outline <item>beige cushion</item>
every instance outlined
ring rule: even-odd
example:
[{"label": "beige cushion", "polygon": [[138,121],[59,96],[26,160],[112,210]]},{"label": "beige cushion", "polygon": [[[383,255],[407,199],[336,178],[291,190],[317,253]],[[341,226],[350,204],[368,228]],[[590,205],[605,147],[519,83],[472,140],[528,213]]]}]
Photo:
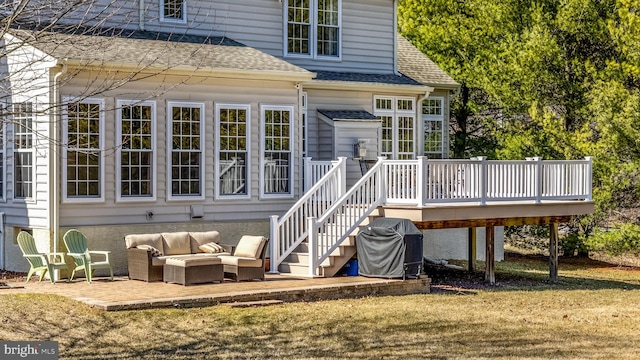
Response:
[{"label": "beige cushion", "polygon": [[258,236],[244,235],[240,240],[237,245],[233,256],[242,257],[246,257],[255,259],[260,257],[262,249],[267,239],[262,236]]},{"label": "beige cushion", "polygon": [[231,256],[219,256],[219,258],[222,262],[223,265],[232,265],[240,267],[245,267],[258,268],[263,266],[261,259],[257,259],[245,257]]},{"label": "beige cushion", "polygon": [[199,248],[200,246],[210,242],[214,242],[219,244],[221,242],[220,237],[220,233],[217,231],[209,231],[205,232],[190,232],[191,253],[198,253],[203,252]]},{"label": "beige cushion", "polygon": [[182,259],[183,258],[201,258],[216,257],[226,255],[230,255],[229,253],[226,252],[222,253],[213,254],[207,253],[190,254],[180,255],[172,255],[166,256],[152,257],[152,266],[160,266],[164,265],[167,259],[172,258]]},{"label": "beige cushion", "polygon": [[148,245],[154,247],[164,254],[164,249],[162,237],[158,232],[153,234],[133,234],[125,236],[125,243],[127,248],[132,248],[136,247],[140,245]]},{"label": "beige cushion", "polygon": [[204,244],[199,247],[200,250],[206,253],[221,253],[225,252],[225,248],[218,244],[214,242],[209,242],[211,243]]},{"label": "beige cushion", "polygon": [[151,255],[154,256],[162,256],[163,254],[160,250],[152,246],[143,244],[144,245],[138,245],[137,248],[140,249],[147,250],[151,251]]},{"label": "beige cushion", "polygon": [[208,256],[210,257],[203,257],[195,256],[193,257],[182,257],[180,258],[170,257],[166,259],[165,265],[169,265],[181,267],[189,267],[196,266],[211,265],[220,264],[221,260],[217,257]]},{"label": "beige cushion", "polygon": [[163,253],[166,255],[187,254],[191,254],[190,237],[189,232],[173,232],[171,233],[163,233],[161,234],[164,241],[164,249]]}]

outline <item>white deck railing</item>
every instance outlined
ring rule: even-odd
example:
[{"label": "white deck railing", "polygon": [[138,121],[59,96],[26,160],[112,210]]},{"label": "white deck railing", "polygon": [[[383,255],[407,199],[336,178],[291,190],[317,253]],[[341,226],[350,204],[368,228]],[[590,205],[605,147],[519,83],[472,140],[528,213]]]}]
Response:
[{"label": "white deck railing", "polygon": [[[399,204],[414,205],[418,207],[449,203],[474,202],[484,207],[488,202],[509,201],[532,201],[537,204],[545,200],[592,200],[592,159],[561,161],[544,161],[539,157],[518,161],[493,161],[482,157],[465,160],[439,159],[433,160],[418,156],[416,160],[385,160],[381,157],[374,167],[348,191],[344,193],[345,169],[345,159],[341,158],[340,166],[334,166],[329,171],[326,163],[305,166],[305,175],[317,183],[280,219],[276,216],[272,217],[271,271],[276,273],[279,264],[308,236],[309,250],[309,276],[317,276],[318,267],[378,205]],[[320,176],[324,170],[326,175]]]},{"label": "white deck railing", "polygon": [[[270,262],[271,272],[276,272],[279,265],[286,257],[308,237],[307,219],[320,217],[330,208],[336,199],[340,198],[345,191],[346,183],[346,158],[341,157],[328,168],[324,162],[313,171],[304,175],[313,174],[319,177],[311,188],[281,217],[275,215],[271,216],[270,253]],[[328,170],[322,176],[318,175],[321,169]],[[312,165],[305,165],[305,168],[314,169]],[[312,158],[305,158],[306,162],[310,162]]]},{"label": "white deck railing", "polygon": [[463,202],[478,202],[483,206],[489,201],[514,201],[535,200],[536,204],[544,200],[592,200],[592,161],[590,157],[583,160],[557,161],[544,161],[540,158],[530,158],[520,161],[512,161],[486,160],[486,158],[476,158],[468,160],[429,160],[421,156],[417,160],[394,161],[390,160],[384,161],[384,178],[387,191],[385,203],[406,204],[421,206],[429,204]]},{"label": "white deck railing", "polygon": [[323,261],[328,258],[359,225],[364,219],[383,203],[384,197],[384,183],[382,177],[382,157],[365,175],[326,211],[320,218],[308,218],[309,235],[308,239],[309,257],[309,277],[318,276],[318,268]]}]

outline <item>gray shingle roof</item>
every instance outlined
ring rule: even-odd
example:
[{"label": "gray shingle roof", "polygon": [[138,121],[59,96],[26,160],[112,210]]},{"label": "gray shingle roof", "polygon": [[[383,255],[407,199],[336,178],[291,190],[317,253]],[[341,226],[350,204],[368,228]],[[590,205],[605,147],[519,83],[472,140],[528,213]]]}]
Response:
[{"label": "gray shingle roof", "polygon": [[454,88],[460,85],[431,60],[405,38],[400,35],[397,36],[398,48],[398,70],[403,74],[418,81],[423,84],[435,87],[439,87]]},{"label": "gray shingle roof", "polygon": [[11,34],[57,59],[66,59],[84,64],[106,64],[126,66],[134,66],[140,68],[177,68],[199,70],[219,70],[255,72],[273,72],[312,77],[314,74],[302,68],[225,37],[212,37],[192,36],[143,31],[110,31],[73,34],[58,32],[40,32],[32,30],[21,30],[11,29]]},{"label": "gray shingle roof", "polygon": [[368,121],[375,120],[379,120],[376,116],[367,111],[363,110],[336,110],[318,109],[317,111],[332,120],[364,120]]},{"label": "gray shingle roof", "polygon": [[370,74],[362,73],[319,71],[314,71],[318,74],[315,80],[336,81],[355,82],[376,83],[398,85],[422,85],[418,81],[406,76],[391,74]]}]

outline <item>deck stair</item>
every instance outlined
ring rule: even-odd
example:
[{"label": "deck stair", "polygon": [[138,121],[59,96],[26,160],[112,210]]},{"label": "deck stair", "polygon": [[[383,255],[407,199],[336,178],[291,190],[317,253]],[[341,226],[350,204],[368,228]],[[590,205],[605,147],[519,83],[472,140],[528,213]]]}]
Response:
[{"label": "deck stair", "polygon": [[[339,247],[331,253],[331,255],[320,264],[319,269],[320,271],[319,276],[324,277],[331,277],[336,275],[342,268],[356,253],[356,238],[359,230],[367,226],[372,221],[383,216],[380,211],[377,209],[365,219],[360,224],[358,228],[350,233],[347,239],[341,243]],[[307,241],[304,241],[280,264],[278,270],[282,273],[288,273],[294,275],[306,276],[309,272],[308,247]]]}]

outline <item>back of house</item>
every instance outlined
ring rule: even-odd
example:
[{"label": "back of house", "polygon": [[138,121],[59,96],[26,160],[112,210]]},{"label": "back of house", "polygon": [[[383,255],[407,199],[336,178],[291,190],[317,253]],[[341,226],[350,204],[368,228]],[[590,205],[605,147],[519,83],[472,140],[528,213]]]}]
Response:
[{"label": "back of house", "polygon": [[31,231],[42,251],[61,250],[64,231],[75,227],[87,235],[91,248],[113,251],[114,272],[124,274],[127,268],[123,237],[128,234],[179,231],[219,230],[225,243],[234,243],[243,234],[269,235],[269,216],[283,214],[304,192],[303,159],[328,160],[347,157],[348,182],[353,183],[362,175],[360,162],[383,156],[392,159],[412,159],[423,154],[432,158],[447,158],[448,103],[458,85],[396,31],[396,0],[253,0],[241,1],[149,0],[123,1],[53,2],[31,1],[28,8],[5,8],[5,22],[11,14],[18,15],[3,36],[4,57],[0,65],[4,120],[0,129],[0,215],[2,236],[0,268],[23,271],[26,267],[15,241],[18,231]]}]

